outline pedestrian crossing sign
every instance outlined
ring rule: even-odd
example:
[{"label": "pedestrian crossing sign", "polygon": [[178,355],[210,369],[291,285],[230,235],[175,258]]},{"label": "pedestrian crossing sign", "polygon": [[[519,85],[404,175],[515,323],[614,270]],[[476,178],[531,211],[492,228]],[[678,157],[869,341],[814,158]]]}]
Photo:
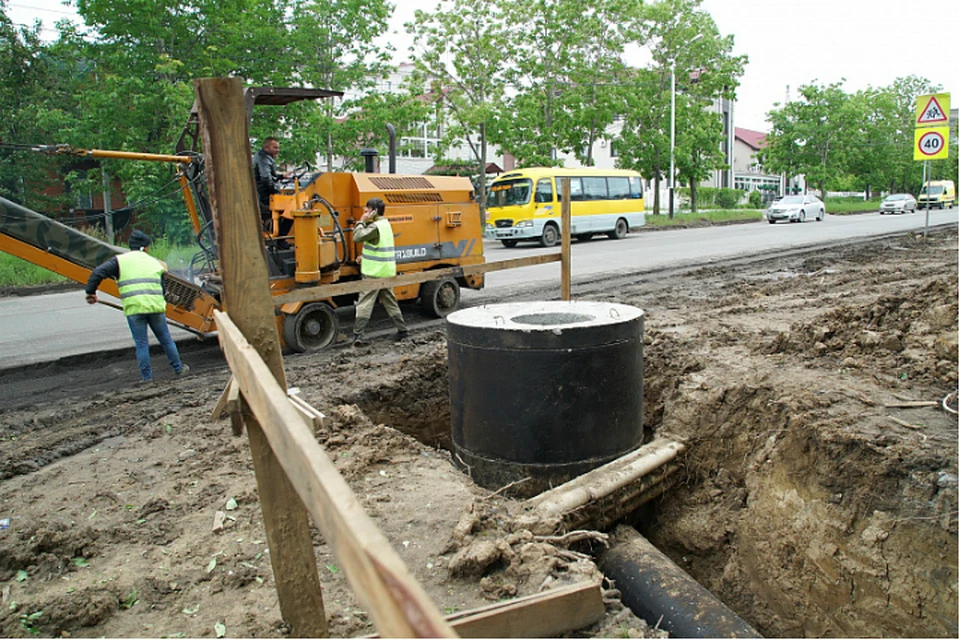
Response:
[{"label": "pedestrian crossing sign", "polygon": [[950,93],[940,93],[938,94],[930,94],[918,96],[917,100],[916,115],[916,127],[942,126],[948,123],[950,108]]}]

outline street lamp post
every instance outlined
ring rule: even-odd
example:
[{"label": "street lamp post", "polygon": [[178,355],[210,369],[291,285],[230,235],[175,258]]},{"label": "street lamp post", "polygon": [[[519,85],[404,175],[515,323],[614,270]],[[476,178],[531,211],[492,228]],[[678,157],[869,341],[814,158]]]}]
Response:
[{"label": "street lamp post", "polygon": [[[676,110],[676,93],[675,70],[676,64],[674,59],[670,59],[670,74],[671,80],[670,84],[671,96],[670,137],[670,172],[668,186],[669,193],[668,202],[668,211],[670,220],[674,217],[675,187],[675,148],[676,134],[675,130]],[[703,37],[703,33],[699,33],[687,42],[688,46]]]},{"label": "street lamp post", "polygon": [[668,217],[673,220],[674,214],[675,182],[675,101],[676,97],[675,82],[675,60],[670,60],[670,82],[671,100],[670,123],[670,163],[668,187]]}]

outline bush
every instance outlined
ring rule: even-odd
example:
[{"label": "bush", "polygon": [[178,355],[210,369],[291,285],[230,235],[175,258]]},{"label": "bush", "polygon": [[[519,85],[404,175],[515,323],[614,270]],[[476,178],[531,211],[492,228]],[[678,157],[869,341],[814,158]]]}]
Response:
[{"label": "bush", "polygon": [[762,197],[760,191],[754,190],[749,193],[748,201],[751,208],[760,209],[762,206]]},{"label": "bush", "polygon": [[726,188],[722,188],[717,190],[715,201],[716,205],[723,209],[732,209],[737,207],[743,193],[739,189]]}]

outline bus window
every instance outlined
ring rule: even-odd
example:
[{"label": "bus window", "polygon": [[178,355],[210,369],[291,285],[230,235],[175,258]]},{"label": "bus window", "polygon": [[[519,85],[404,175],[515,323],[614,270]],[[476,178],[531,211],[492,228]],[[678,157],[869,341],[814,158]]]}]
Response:
[{"label": "bus window", "polygon": [[631,199],[630,181],[628,177],[607,177],[607,182],[609,193],[609,199],[613,200],[626,199]]},{"label": "bus window", "polygon": [[584,200],[603,200],[608,199],[606,179],[602,177],[582,177],[583,186]]},{"label": "bus window", "polygon": [[551,180],[549,178],[538,180],[537,185],[535,199],[536,203],[552,203],[554,199],[553,189]]},{"label": "bus window", "polygon": [[630,177],[630,197],[634,199],[639,199],[643,197],[643,190],[640,178],[638,177]]},{"label": "bus window", "polygon": [[527,179],[499,181],[491,187],[488,207],[499,207],[528,204],[530,200],[532,185],[531,180]]},{"label": "bus window", "polygon": [[[570,201],[580,201],[585,200],[582,184],[580,178],[569,178],[570,182]],[[558,180],[562,180],[562,178],[558,178]]]}]

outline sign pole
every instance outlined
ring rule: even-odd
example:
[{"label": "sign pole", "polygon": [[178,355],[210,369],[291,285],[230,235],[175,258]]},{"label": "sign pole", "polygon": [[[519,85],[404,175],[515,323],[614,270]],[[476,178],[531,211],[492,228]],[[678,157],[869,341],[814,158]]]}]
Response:
[{"label": "sign pole", "polygon": [[929,160],[925,160],[923,166],[923,188],[928,190],[928,194],[925,215],[925,224],[923,238],[925,244],[927,240],[927,234],[929,226],[931,204],[929,198],[929,189],[928,185],[929,179]]}]

